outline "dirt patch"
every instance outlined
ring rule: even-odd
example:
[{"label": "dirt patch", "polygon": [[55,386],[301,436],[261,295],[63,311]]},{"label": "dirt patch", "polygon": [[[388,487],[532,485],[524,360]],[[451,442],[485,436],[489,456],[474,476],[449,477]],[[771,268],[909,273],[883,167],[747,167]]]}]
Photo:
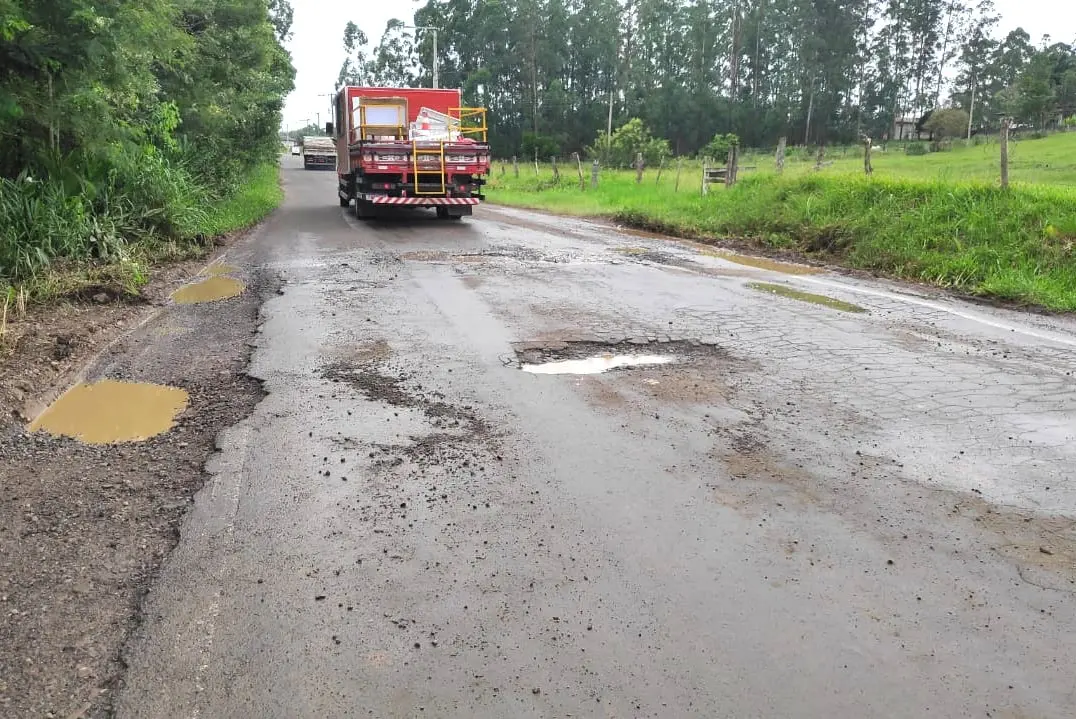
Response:
[{"label": "dirt patch", "polygon": [[[138,623],[141,600],[157,570],[178,539],[178,529],[194,495],[206,479],[202,469],[220,431],[246,417],[262,396],[259,383],[245,375],[249,345],[256,328],[258,307],[272,282],[254,278],[251,292],[228,303],[172,308],[158,315],[153,305],[165,303],[169,289],[198,272],[205,262],[190,262],[161,271],[140,304],[77,304],[35,310],[16,327],[17,336],[0,360],[0,392],[11,408],[0,419],[0,601],[0,717],[108,717],[114,688],[123,673],[122,645]],[[25,430],[27,406],[40,405],[75,377],[154,381],[180,388],[189,395],[189,404],[168,432],[141,443],[95,446]],[[163,331],[178,326],[189,327],[198,339],[196,348],[188,335]]]},{"label": "dirt patch", "polygon": [[428,420],[436,430],[450,430],[455,438],[487,436],[490,430],[472,406],[458,406],[447,402],[444,394],[436,390],[428,389],[417,383],[406,372],[388,373],[372,361],[362,364],[334,363],[323,368],[322,376],[331,381],[345,383],[371,401],[382,402],[391,406],[419,410]]}]

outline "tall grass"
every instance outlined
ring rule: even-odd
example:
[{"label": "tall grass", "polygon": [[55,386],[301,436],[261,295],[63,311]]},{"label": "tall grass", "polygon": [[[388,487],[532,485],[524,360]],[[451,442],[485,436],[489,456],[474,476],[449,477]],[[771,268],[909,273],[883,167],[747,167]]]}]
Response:
[{"label": "tall grass", "polygon": [[154,152],[132,155],[118,152],[108,157],[104,167],[93,167],[90,161],[81,163],[85,174],[106,179],[91,183],[70,170],[70,162],[41,178],[26,174],[14,180],[0,178],[0,293],[10,287],[26,288],[35,300],[79,291],[80,286],[110,285],[121,293],[135,292],[147,280],[146,264],[158,258],[188,256],[202,252],[210,239],[254,224],[278,205],[282,197],[276,163],[263,164],[237,179],[223,194],[209,191],[181,164],[170,162]]},{"label": "tall grass", "polygon": [[[740,182],[729,191],[719,186],[703,197],[697,167],[683,173],[679,193],[673,187],[675,171],[667,168],[659,185],[653,172],[637,185],[633,173],[603,173],[598,190],[580,191],[577,178],[562,177],[560,185],[552,187],[548,173],[536,179],[532,168],[520,178],[496,173],[490,191],[491,201],[573,214],[611,217],[630,225],[696,238],[746,240],[762,248],[817,256],[852,267],[981,295],[1065,311],[1076,311],[1076,134],[1022,143],[1048,148],[1043,157],[1019,156],[1012,176],[1021,181],[1007,191],[983,181],[997,171],[991,155],[981,147],[921,157],[901,156],[876,160],[874,179],[847,171],[857,165],[837,162],[820,173],[792,164],[783,178],[763,169],[742,173]],[[1030,184],[1027,177],[1052,177],[1052,184]]]}]

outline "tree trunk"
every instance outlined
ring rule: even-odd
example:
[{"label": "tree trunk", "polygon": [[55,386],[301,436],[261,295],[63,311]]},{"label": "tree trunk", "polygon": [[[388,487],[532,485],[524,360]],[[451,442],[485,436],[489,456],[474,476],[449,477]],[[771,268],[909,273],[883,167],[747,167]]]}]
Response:
[{"label": "tree trunk", "polygon": [[814,89],[814,82],[812,79],[810,91],[808,110],[806,120],[806,125],[804,142],[805,146],[810,144],[810,134],[811,124],[814,106],[814,98],[815,94]]},{"label": "tree trunk", "polygon": [[873,168],[871,162],[872,142],[871,138],[867,137],[864,140],[864,167],[865,173],[869,178],[873,173]]}]

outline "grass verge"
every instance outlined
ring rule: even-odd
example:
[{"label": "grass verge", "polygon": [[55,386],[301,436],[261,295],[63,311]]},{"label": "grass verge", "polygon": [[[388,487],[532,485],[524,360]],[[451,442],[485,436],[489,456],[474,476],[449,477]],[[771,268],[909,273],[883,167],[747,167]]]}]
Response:
[{"label": "grass verge", "polygon": [[772,175],[748,175],[732,189],[716,188],[704,197],[694,182],[675,191],[669,179],[658,185],[651,180],[637,186],[629,173],[604,173],[598,190],[583,190],[565,178],[556,187],[541,179],[500,176],[489,186],[491,202],[569,214],[606,217],[633,227],[698,239],[746,241],[764,250],[796,253],[879,274],[936,285],[972,295],[1043,307],[1055,311],[1076,311],[1076,188],[1021,185],[1005,190],[988,185],[958,184],[937,180],[863,178],[855,175],[823,173],[778,178]]},{"label": "grass verge", "polygon": [[[155,265],[198,258],[207,254],[217,238],[251,227],[275,209],[284,197],[279,181],[279,167],[275,162],[256,167],[234,192],[205,208],[193,207],[191,215],[194,220],[183,237],[170,239],[152,236],[126,245],[121,252],[116,252],[106,261],[74,261],[59,259],[52,261],[45,270],[15,288],[8,288],[0,279],[0,300],[17,296],[23,298],[23,304],[43,304],[62,299],[85,298],[102,292],[110,296],[135,296],[149,279],[150,268]],[[9,301],[9,320],[13,303]]]}]

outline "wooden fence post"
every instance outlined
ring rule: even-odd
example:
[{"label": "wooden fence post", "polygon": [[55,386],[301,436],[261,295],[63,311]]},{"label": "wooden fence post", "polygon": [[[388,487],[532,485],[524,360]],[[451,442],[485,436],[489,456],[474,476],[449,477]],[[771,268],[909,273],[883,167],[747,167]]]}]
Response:
[{"label": "wooden fence post", "polygon": [[599,177],[600,165],[599,161],[595,159],[592,164],[591,173],[591,189],[597,189],[599,184]]},{"label": "wooden fence post", "polygon": [[664,167],[665,159],[663,155],[659,164],[659,168],[656,176],[655,185],[659,184]]},{"label": "wooden fence post", "polygon": [[709,157],[703,162],[701,189],[703,195],[708,194],[708,185],[707,180],[710,164]]},{"label": "wooden fence post", "polygon": [[560,175],[556,160],[556,156],[551,156],[551,162],[554,178],[554,184],[559,184],[560,180]]},{"label": "wooden fence post", "polygon": [[873,169],[871,161],[872,145],[872,141],[870,137],[864,137],[864,167],[865,173],[869,178],[873,173]]},{"label": "wooden fence post", "polygon": [[674,192],[678,192],[680,182],[681,170],[682,172],[683,157],[678,157],[676,178],[675,182]]},{"label": "wooden fence post", "polygon": [[502,161],[501,166],[501,177],[502,177],[506,176],[507,172],[506,165]]},{"label": "wooden fence post", "polygon": [[642,182],[644,171],[645,163],[642,152],[637,152],[635,164],[636,166],[636,183],[638,184]]},{"label": "wooden fence post", "polygon": [[825,157],[825,147],[824,143],[820,143],[816,157],[815,171],[820,171],[823,169]]},{"label": "wooden fence post", "polygon": [[577,165],[578,177],[579,181],[580,191],[585,191],[585,183],[581,163],[580,153],[576,152],[572,153]]},{"label": "wooden fence post", "polygon": [[536,178],[539,177],[539,166],[538,153],[535,149],[534,160],[534,164],[535,174]]},{"label": "wooden fence post", "polygon": [[776,153],[776,171],[780,176],[783,172],[785,162],[786,146],[787,141],[785,137],[781,137],[779,140]]},{"label": "wooden fence post", "polygon": [[725,177],[725,183],[726,187],[731,187],[736,183],[738,166],[738,146],[732,143],[729,148]]},{"label": "wooden fence post", "polygon": [[519,169],[518,160],[516,156],[512,156],[512,162],[514,170],[514,176],[519,179],[520,174]]},{"label": "wooden fence post", "polygon": [[1000,143],[1000,156],[1001,188],[1009,188],[1009,154],[1008,150],[1011,125],[1012,119],[1006,116],[1002,121]]}]

